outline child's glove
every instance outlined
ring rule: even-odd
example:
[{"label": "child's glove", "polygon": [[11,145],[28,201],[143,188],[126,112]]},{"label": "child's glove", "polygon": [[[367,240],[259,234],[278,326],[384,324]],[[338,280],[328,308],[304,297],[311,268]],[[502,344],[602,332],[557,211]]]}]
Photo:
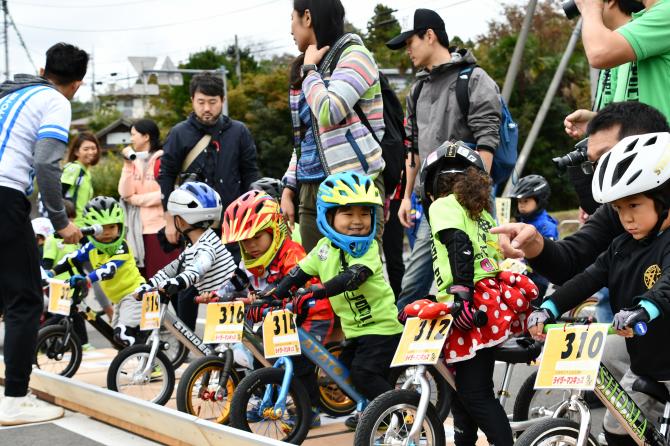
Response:
[{"label": "child's glove", "polygon": [[255,323],[263,321],[263,316],[264,310],[268,308],[269,305],[266,303],[260,303],[256,304],[252,304],[247,312],[247,318]]},{"label": "child's glove", "polygon": [[460,309],[453,316],[453,324],[462,331],[468,331],[472,329],[475,325],[475,317],[472,311],[471,307],[471,303],[468,301],[462,301],[460,305]]},{"label": "child's glove", "polygon": [[553,323],[555,319],[552,313],[548,309],[544,308],[540,308],[540,309],[533,311],[529,316],[527,320],[527,327],[530,328],[541,324],[546,325],[550,323]]},{"label": "child's glove", "polygon": [[612,325],[617,330],[623,330],[627,328],[632,328],[637,322],[649,322],[651,318],[646,309],[639,305],[634,307],[621,310],[614,315]]},{"label": "child's glove", "polygon": [[138,287],[134,290],[133,295],[134,295],[136,300],[142,300],[143,295],[154,288],[151,284],[147,283],[144,283]]},{"label": "child's glove", "polygon": [[69,285],[69,286],[73,288],[79,286],[83,286],[83,283],[87,283],[88,281],[87,277],[85,276],[79,275],[77,274],[72,276],[68,279]]},{"label": "child's glove", "polygon": [[175,296],[180,290],[181,292],[181,287],[179,281],[176,279],[172,278],[162,284],[161,288],[168,297],[170,297]]},{"label": "child's glove", "polygon": [[48,278],[52,278],[55,277],[55,272],[51,269],[49,270],[45,270],[45,273]]}]

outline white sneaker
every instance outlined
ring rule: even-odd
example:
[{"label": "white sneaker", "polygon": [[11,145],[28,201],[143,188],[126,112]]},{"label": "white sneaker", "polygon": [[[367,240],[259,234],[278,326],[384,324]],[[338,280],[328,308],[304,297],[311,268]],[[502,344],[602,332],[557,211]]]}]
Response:
[{"label": "white sneaker", "polygon": [[30,393],[24,397],[9,397],[5,396],[0,402],[0,426],[9,426],[49,421],[63,417],[64,411],[61,407],[50,405],[44,402],[40,401]]}]

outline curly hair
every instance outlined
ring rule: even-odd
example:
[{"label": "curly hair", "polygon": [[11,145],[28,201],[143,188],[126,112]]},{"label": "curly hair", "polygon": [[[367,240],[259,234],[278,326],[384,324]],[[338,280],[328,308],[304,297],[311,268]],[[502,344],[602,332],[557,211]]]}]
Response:
[{"label": "curly hair", "polygon": [[467,211],[470,218],[474,220],[478,219],[483,211],[491,209],[491,194],[492,180],[488,174],[474,167],[468,167],[464,173],[454,174],[445,174],[439,176],[436,190],[438,198],[447,196],[451,194],[455,194],[457,200]]}]

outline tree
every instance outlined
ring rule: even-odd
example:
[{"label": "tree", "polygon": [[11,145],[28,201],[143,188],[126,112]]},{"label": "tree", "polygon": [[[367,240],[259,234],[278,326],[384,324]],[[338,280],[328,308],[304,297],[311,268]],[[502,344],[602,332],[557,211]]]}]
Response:
[{"label": "tree", "polygon": [[393,14],[395,10],[382,4],[377,4],[374,10],[374,14],[367,24],[367,31],[364,37],[365,44],[368,49],[373,52],[377,65],[383,68],[397,68],[402,72],[411,67],[409,59],[404,51],[398,51],[390,50],[386,45],[386,43],[401,32],[401,27],[398,21]]},{"label": "tree", "polygon": [[[559,0],[545,0],[538,4],[528,41],[526,45],[521,69],[515,81],[515,88],[509,104],[512,114],[520,127],[520,145],[524,141],[546,92],[572,32],[573,23],[566,20],[559,8]],[[552,103],[544,124],[522,175],[539,174],[547,178],[552,188],[551,209],[575,208],[576,204],[575,194],[567,178],[559,175],[550,160],[571,150],[575,142],[565,134],[562,123],[565,116],[577,108],[590,108],[589,67],[582,47],[580,44],[573,55],[558,92]],[[503,19],[490,22],[488,32],[475,40],[473,51],[480,65],[502,86],[526,10],[521,6],[508,4],[504,6]]]}]

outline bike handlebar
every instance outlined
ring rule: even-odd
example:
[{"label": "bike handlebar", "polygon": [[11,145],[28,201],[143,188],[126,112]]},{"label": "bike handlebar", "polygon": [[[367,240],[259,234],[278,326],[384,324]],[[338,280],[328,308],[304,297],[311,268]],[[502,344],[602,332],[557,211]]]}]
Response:
[{"label": "bike handlebar", "polygon": [[[642,336],[646,334],[647,330],[647,324],[644,322],[637,322],[632,328],[635,335],[638,336]],[[544,325],[543,331],[546,335],[549,329],[558,328],[563,328],[576,324],[566,324],[555,323],[549,324]],[[608,334],[615,334],[618,332],[611,325],[608,330]]]}]

